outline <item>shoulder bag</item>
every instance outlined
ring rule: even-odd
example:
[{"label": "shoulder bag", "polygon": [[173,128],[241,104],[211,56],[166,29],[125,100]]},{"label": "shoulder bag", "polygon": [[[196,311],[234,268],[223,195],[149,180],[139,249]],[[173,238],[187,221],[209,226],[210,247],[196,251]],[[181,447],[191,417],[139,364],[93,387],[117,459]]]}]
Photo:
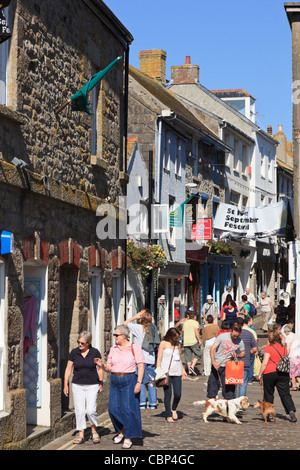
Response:
[{"label": "shoulder bag", "polygon": [[170,362],[168,371],[165,378],[162,378],[157,381],[156,382],[156,387],[167,387],[169,384],[169,373],[173,356],[175,348],[175,346],[174,346]]},{"label": "shoulder bag", "polygon": [[276,368],[277,372],[285,373],[289,373],[290,369],[290,363],[288,355],[284,356],[282,356],[278,350],[273,346],[272,346],[278,353],[280,355],[280,359],[277,365],[271,358],[270,358],[272,362],[276,364]]}]

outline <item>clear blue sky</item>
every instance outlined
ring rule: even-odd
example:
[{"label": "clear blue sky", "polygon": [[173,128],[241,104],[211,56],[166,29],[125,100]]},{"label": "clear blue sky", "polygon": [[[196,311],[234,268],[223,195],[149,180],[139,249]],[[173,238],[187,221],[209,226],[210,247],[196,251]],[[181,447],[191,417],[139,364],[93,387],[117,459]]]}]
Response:
[{"label": "clear blue sky", "polygon": [[292,48],[291,32],[285,11],[283,0],[204,0],[173,0],[169,2],[158,0],[103,0],[135,38],[130,47],[130,64],[139,69],[138,51],[149,49],[163,49],[167,54],[167,79],[170,79],[171,65],[184,65],[186,56],[191,56],[191,63],[200,66],[200,82],[208,89],[221,89],[242,88],[256,98],[257,123],[262,129],[267,130],[267,125],[272,125],[274,135],[280,123],[289,141],[292,141]]}]

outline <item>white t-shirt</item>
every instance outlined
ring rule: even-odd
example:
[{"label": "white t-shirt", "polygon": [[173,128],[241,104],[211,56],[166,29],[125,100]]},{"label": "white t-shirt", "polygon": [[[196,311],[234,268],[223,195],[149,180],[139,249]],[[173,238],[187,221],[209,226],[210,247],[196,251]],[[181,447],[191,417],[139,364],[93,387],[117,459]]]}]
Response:
[{"label": "white t-shirt", "polygon": [[[138,324],[128,323],[127,325],[130,331],[133,335],[133,342],[142,348],[142,346],[145,334],[146,334],[142,325]],[[155,364],[155,353],[153,352],[150,353],[142,349],[144,355],[144,359],[146,364]]]}]

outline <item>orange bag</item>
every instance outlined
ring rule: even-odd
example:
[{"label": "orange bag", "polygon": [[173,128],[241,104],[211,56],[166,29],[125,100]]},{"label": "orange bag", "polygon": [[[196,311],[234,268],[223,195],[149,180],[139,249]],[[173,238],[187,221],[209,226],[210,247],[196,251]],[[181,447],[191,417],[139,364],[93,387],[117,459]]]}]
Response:
[{"label": "orange bag", "polygon": [[225,368],[225,384],[229,385],[231,384],[235,385],[239,385],[243,384],[244,368],[244,362],[242,361],[238,361],[237,363],[233,360],[228,360],[230,361],[226,361]]}]

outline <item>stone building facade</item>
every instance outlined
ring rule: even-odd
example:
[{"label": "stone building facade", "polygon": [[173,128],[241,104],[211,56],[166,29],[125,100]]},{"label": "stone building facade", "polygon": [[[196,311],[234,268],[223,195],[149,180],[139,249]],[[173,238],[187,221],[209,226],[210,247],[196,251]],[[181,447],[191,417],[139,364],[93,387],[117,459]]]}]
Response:
[{"label": "stone building facade", "polygon": [[[127,180],[125,171],[127,94],[127,53],[133,37],[101,0],[47,1],[12,0],[6,13],[12,32],[11,39],[0,45],[7,48],[5,98],[0,106],[0,202],[1,244],[0,275],[0,449],[27,448],[28,425],[45,427],[50,439],[74,425],[72,410],[72,402],[62,398],[62,381],[69,351],[74,348],[80,331],[89,329],[93,335],[93,343],[105,357],[112,343],[112,331],[115,324],[124,314],[124,263],[125,239],[100,239],[97,235],[101,204],[109,201],[118,214],[118,198],[125,194]],[[55,109],[81,88],[93,74],[104,68],[118,56],[123,58],[88,95],[93,114],[71,111],[70,105],[57,115]],[[106,407],[107,390],[99,401],[99,410]],[[9,250],[4,250],[7,233],[12,243]]]}]

